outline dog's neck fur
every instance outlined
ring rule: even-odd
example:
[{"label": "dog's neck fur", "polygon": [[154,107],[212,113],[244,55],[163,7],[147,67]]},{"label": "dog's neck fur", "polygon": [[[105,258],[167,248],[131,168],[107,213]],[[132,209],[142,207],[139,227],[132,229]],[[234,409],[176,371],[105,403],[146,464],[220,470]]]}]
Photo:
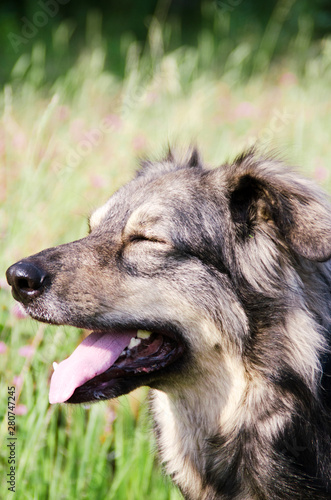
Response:
[{"label": "dog's neck fur", "polygon": [[[166,471],[180,488],[187,498],[197,499],[209,498],[202,493],[204,489],[201,471],[205,469],[204,457],[206,441],[219,429],[220,416],[225,407],[223,396],[223,409],[219,397],[219,388],[214,386],[215,392],[210,387],[201,389],[197,392],[187,390],[181,395],[174,395],[170,396],[160,391],[153,391],[152,402],[153,412],[157,427],[158,444],[161,460],[165,465]],[[208,395],[214,394],[215,400],[208,400]]]},{"label": "dog's neck fur", "polygon": [[[277,379],[277,374],[268,373],[269,366],[256,369],[246,366],[242,357],[234,356],[225,366],[220,359],[219,372],[201,374],[195,384],[182,387],[167,394],[160,391],[154,391],[152,406],[155,419],[161,459],[165,463],[166,470],[178,485],[187,499],[198,500],[228,499],[221,493],[223,481],[224,489],[228,491],[232,480],[233,499],[242,500],[298,499],[292,484],[287,484],[281,473],[282,453],[289,455],[294,462],[299,454],[307,452],[308,460],[314,460],[314,453],[309,440],[318,440],[315,432],[303,430],[299,436],[295,434],[294,416],[298,411],[290,391],[285,401],[277,398],[278,391],[274,390],[271,380],[273,376]],[[306,387],[307,397],[314,401],[319,375],[319,355],[322,348],[320,334],[314,321],[299,308],[288,315],[286,328],[280,334],[293,332],[293,338],[286,344],[292,346],[291,352],[279,352],[279,346],[275,349],[274,356],[293,356],[305,362],[297,365],[298,381],[309,373],[310,387]],[[327,499],[312,483],[312,490],[307,491],[307,498]],[[299,328],[303,333],[299,336],[293,331]],[[307,415],[308,421],[318,415]],[[274,337],[275,332],[270,331],[270,338]],[[276,481],[285,483],[273,486]],[[265,484],[270,484],[270,490],[266,489]],[[287,434],[281,434],[286,428]]]},{"label": "dog's neck fur", "polygon": [[[209,439],[218,434],[223,426],[232,431],[240,415],[236,415],[239,404],[247,390],[247,382],[244,365],[238,357],[226,366],[220,360],[218,372],[208,373],[193,385],[187,385],[180,390],[175,388],[171,395],[154,389],[152,396],[152,405],[156,426],[159,450],[162,461],[165,465],[166,471],[180,487],[186,498],[197,499],[201,500],[214,498],[213,490],[203,484],[203,472],[206,468],[206,445]],[[230,380],[229,373],[236,373],[236,377]]]}]

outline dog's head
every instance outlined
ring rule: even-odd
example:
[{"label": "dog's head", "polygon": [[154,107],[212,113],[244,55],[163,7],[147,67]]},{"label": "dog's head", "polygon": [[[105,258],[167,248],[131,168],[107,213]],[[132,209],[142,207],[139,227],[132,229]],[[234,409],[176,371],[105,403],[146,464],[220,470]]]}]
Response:
[{"label": "dog's head", "polygon": [[[298,268],[300,262],[320,262],[328,260],[331,254],[331,212],[327,199],[307,181],[284,169],[277,161],[266,158],[256,158],[252,151],[230,164],[211,170],[203,168],[197,151],[193,152],[180,160],[170,154],[164,161],[144,164],[136,177],[112,196],[107,203],[93,213],[90,219],[90,233],[83,239],[42,251],[15,264],[8,269],[7,278],[14,296],[34,319],[55,324],[67,324],[93,331],[68,359],[58,366],[52,379],[51,402],[79,402],[116,397],[142,385],[147,385],[168,390],[180,383],[194,384],[205,368],[201,360],[218,355],[220,362],[225,351],[242,355],[254,328],[261,328],[275,319],[284,302],[284,296],[293,293],[298,284],[293,273],[287,270]],[[186,367],[188,363],[195,367],[187,376]]]}]

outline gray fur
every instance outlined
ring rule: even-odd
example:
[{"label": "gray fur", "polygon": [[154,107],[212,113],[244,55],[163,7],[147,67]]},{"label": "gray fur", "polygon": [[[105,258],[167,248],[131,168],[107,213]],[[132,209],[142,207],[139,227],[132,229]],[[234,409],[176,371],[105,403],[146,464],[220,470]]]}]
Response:
[{"label": "gray fur", "polygon": [[[148,375],[118,381],[104,392],[94,392],[95,397],[108,398],[127,392],[140,385],[151,386],[151,410],[154,416],[161,462],[188,500],[303,500],[331,498],[330,393],[331,269],[331,208],[327,196],[317,187],[273,158],[260,157],[252,150],[231,163],[212,170],[205,170],[197,150],[180,158],[171,153],[161,162],[145,162],[135,179],[115,193],[106,204],[91,216],[91,233],[81,240],[43,251],[20,262],[31,264],[45,273],[42,289],[24,300],[12,268],[8,275],[17,298],[23,302],[28,313],[37,320],[92,329],[126,328],[133,327],[168,333],[182,346],[172,364]],[[92,383],[81,390],[71,402],[93,399]]]}]

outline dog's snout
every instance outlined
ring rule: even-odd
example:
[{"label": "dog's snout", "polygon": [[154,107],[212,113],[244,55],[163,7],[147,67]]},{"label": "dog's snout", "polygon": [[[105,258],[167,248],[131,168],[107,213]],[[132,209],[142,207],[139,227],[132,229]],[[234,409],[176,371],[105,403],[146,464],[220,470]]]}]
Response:
[{"label": "dog's snout", "polygon": [[20,261],[9,268],[6,273],[7,280],[9,285],[12,286],[12,294],[15,299],[25,304],[37,297],[42,293],[45,286],[47,275],[45,271],[33,263],[24,261]]}]

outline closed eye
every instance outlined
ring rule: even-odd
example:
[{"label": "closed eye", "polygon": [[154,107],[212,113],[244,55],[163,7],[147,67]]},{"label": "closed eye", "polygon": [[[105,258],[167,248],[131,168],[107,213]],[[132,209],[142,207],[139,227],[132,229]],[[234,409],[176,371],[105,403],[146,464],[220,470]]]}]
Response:
[{"label": "closed eye", "polygon": [[141,234],[134,234],[136,235],[131,235],[129,239],[131,243],[132,242],[141,242],[146,241],[144,242],[162,243],[166,244],[166,241],[158,238],[156,237],[143,235]]}]

